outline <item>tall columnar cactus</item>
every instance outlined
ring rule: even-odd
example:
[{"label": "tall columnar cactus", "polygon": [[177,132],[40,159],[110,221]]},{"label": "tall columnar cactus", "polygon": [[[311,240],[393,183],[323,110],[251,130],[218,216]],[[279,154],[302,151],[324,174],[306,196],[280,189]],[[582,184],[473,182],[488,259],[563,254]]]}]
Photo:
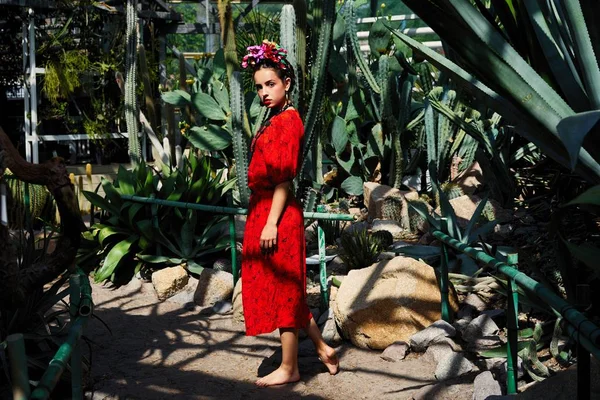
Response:
[{"label": "tall columnar cactus", "polygon": [[233,145],[234,155],[236,163],[237,184],[240,196],[240,202],[243,207],[247,207],[249,203],[249,199],[250,195],[248,185],[248,148],[243,128],[243,117],[245,108],[242,87],[242,80],[239,71],[234,71],[230,80],[230,106],[232,114]]},{"label": "tall columnar cactus", "polygon": [[137,57],[136,53],[137,47],[137,31],[136,27],[137,19],[137,0],[127,0],[126,17],[127,26],[126,31],[126,75],[124,97],[126,122],[128,134],[128,151],[132,164],[138,164],[141,158],[141,151],[138,136],[137,105],[136,97],[137,63]]},{"label": "tall columnar cactus", "polygon": [[301,100],[301,95],[305,90],[306,85],[305,81],[307,74],[306,65],[307,67],[306,58],[306,45],[307,9],[306,0],[293,0],[293,6],[295,11],[296,21],[296,61],[297,65],[298,101],[296,104],[301,115],[304,115],[305,108],[304,101]]},{"label": "tall columnar cactus", "polygon": [[380,89],[375,78],[371,72],[367,63],[361,52],[358,38],[357,23],[357,18],[354,7],[354,0],[349,0],[346,5],[346,10],[345,21],[347,29],[347,36],[350,41],[350,47],[347,51],[352,51],[354,57],[358,63],[361,72],[365,78],[372,91],[376,93],[380,93]]},{"label": "tall columnar cactus", "polygon": [[[285,4],[282,9],[280,19],[280,45],[288,51],[288,60],[293,69],[295,76],[298,77],[297,55],[296,24],[296,17],[294,7],[289,4]],[[293,104],[298,105],[299,96],[298,85],[295,86],[291,94]]]},{"label": "tall columnar cactus", "polygon": [[147,118],[152,128],[152,129],[156,130],[158,125],[156,117],[156,112],[153,92],[149,74],[146,55],[144,46],[140,43],[137,47],[139,62],[139,71],[142,77],[143,84],[144,88],[144,93],[146,110]]},{"label": "tall columnar cactus", "polygon": [[[310,101],[308,111],[305,120],[305,142],[300,173],[301,178],[307,173],[306,169],[308,157],[313,147],[316,133],[315,127],[322,111],[322,102],[325,90],[325,83],[327,75],[327,68],[332,41],[332,37],[335,14],[335,2],[331,1],[315,2],[315,14],[322,14],[322,18],[318,40],[317,52],[313,68],[313,81]],[[317,8],[322,6],[322,11]]]}]

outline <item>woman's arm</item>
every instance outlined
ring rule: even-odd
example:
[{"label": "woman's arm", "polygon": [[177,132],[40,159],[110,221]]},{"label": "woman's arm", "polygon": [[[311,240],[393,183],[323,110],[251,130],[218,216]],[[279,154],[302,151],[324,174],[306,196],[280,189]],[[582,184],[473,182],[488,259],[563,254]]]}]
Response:
[{"label": "woman's arm", "polygon": [[277,226],[286,203],[291,185],[291,181],[287,181],[277,185],[274,191],[272,203],[266,225],[265,226],[262,231],[260,239],[260,247],[264,250],[271,251],[275,248],[277,241]]}]

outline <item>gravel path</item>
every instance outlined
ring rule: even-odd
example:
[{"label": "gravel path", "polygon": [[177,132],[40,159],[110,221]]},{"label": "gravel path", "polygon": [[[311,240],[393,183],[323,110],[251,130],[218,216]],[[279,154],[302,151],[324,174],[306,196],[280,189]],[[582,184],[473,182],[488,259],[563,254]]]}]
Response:
[{"label": "gravel path", "polygon": [[[300,362],[301,382],[273,388],[258,388],[253,385],[256,378],[274,370],[280,361],[279,341],[276,333],[255,337],[245,337],[242,323],[234,323],[230,315],[219,315],[204,313],[199,309],[186,309],[179,304],[158,301],[151,284],[134,279],[129,285],[116,289],[93,285],[95,314],[110,326],[112,336],[98,320],[91,320],[85,335],[92,341],[93,361],[91,376],[94,390],[88,397],[95,400],[132,399],[169,399],[175,396],[179,399],[336,399],[344,400],[363,399],[411,399],[422,388],[436,382],[433,376],[435,365],[424,361],[416,355],[410,355],[406,360],[394,363],[382,360],[379,356],[381,352],[358,349],[346,342],[338,348],[342,370],[335,376],[330,376],[318,359],[309,340],[301,341]],[[439,387],[434,399],[471,399],[473,377],[469,375]]]}]

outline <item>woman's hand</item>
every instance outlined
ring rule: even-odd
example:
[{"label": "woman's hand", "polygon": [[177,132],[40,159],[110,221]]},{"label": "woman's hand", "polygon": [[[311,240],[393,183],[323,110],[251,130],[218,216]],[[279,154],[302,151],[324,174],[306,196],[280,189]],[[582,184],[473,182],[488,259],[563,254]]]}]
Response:
[{"label": "woman's hand", "polygon": [[260,238],[260,246],[262,250],[269,253],[274,251],[277,243],[277,225],[272,223],[267,223],[263,229]]}]

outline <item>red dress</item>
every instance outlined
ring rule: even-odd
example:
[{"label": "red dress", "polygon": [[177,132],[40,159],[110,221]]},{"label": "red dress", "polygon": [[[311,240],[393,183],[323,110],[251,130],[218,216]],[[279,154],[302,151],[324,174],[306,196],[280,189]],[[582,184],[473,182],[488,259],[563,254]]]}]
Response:
[{"label": "red dress", "polygon": [[249,211],[244,234],[242,260],[242,297],[247,336],[252,336],[271,332],[279,328],[306,328],[312,316],[306,302],[306,277],[304,228],[302,207],[290,192],[278,224],[276,250],[270,254],[263,254],[260,247],[260,235],[266,223],[271,207],[275,186],[281,183],[293,180],[298,171],[303,133],[304,129],[299,114],[294,110],[287,110],[269,120],[270,124],[255,139],[253,155],[249,166],[248,181],[252,193],[250,198]]}]

